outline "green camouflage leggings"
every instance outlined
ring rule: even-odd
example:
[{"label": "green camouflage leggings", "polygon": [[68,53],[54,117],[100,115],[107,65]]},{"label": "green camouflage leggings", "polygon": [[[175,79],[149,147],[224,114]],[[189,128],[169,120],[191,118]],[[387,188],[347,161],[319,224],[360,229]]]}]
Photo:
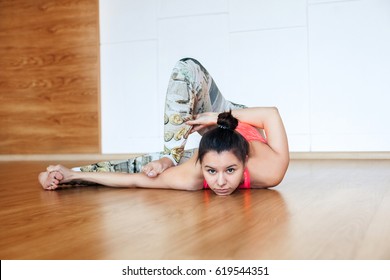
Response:
[{"label": "green camouflage leggings", "polygon": [[194,115],[206,112],[223,112],[232,109],[236,109],[245,108],[245,106],[228,101],[223,97],[212,78],[205,68],[196,60],[190,58],[186,58],[177,62],[173,70],[170,78],[166,95],[164,122],[164,149],[162,152],[146,154],[133,158],[127,160],[102,162],[80,167],[80,171],[87,172],[116,172],[137,173],[141,171],[143,166],[151,161],[160,159],[162,157],[167,157],[171,159],[175,165],[183,162],[191,157],[196,149],[185,150],[185,146],[191,127],[185,124],[185,121],[192,119]]}]

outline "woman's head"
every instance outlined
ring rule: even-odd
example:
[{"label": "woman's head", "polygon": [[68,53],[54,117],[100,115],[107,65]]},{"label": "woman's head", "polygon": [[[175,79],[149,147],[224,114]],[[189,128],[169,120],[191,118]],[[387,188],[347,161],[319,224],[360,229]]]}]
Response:
[{"label": "woman's head", "polygon": [[229,112],[225,112],[220,114],[219,114],[216,128],[209,131],[204,134],[199,144],[198,159],[201,165],[204,177],[211,189],[218,194],[225,195],[232,193],[239,185],[242,181],[248,155],[249,151],[249,145],[245,138],[235,131],[239,121]]}]

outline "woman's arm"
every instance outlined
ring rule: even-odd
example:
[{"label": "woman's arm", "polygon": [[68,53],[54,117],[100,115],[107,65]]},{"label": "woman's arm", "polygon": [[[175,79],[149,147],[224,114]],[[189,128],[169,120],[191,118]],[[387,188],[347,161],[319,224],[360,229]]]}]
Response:
[{"label": "woman's arm", "polygon": [[[235,110],[231,111],[235,117],[240,121],[246,123],[263,130],[266,134],[267,138],[267,144],[254,142],[251,148],[248,163],[248,167],[251,174],[252,187],[259,188],[266,188],[278,185],[284,176],[289,164],[289,153],[287,135],[280,115],[276,107],[255,107]],[[199,128],[204,129],[211,125],[215,125],[218,117],[218,113],[207,113],[196,116],[195,120],[186,123],[194,125],[195,131]]]},{"label": "woman's arm", "polygon": [[[282,155],[286,155],[289,153],[288,148],[288,142],[286,132],[280,115],[276,107],[252,107],[254,108],[249,108],[234,110],[232,112],[234,117],[235,117],[240,121],[251,125],[260,129],[264,129],[267,139],[268,144],[274,152]],[[219,113],[211,112],[198,114],[195,119],[186,123],[193,126],[192,132],[203,130],[209,126],[216,125]]]},{"label": "woman's arm", "polygon": [[[290,158],[289,157],[288,141],[283,122],[277,108],[273,107],[257,107],[233,111],[233,115],[241,121],[252,125],[265,131],[267,138],[267,146],[261,145],[253,146],[251,152],[248,162],[248,168],[250,169],[251,177],[252,187],[266,188],[278,185],[284,177],[288,167]],[[262,169],[262,173],[258,171]]]},{"label": "woman's arm", "polygon": [[276,107],[252,107],[254,108],[249,108],[237,110],[233,110],[233,115],[242,122],[248,123],[253,126],[264,130],[267,138],[267,142],[271,149],[278,154],[283,155],[288,155],[289,151],[288,146],[288,142],[286,133],[284,125],[278,110]]},{"label": "woman's arm", "polygon": [[149,177],[143,173],[132,174],[108,172],[84,172],[74,171],[60,165],[52,166],[48,167],[47,172],[60,172],[63,178],[58,182],[61,184],[80,181],[94,183],[111,187],[128,187],[153,188],[166,189],[189,190],[197,190],[202,188],[203,177],[199,166],[194,157],[186,162],[178,166],[170,168],[158,176],[153,178]]}]

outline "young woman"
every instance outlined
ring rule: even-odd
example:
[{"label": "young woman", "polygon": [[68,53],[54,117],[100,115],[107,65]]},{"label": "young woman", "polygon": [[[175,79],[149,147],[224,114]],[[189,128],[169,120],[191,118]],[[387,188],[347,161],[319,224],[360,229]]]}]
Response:
[{"label": "young woman", "polygon": [[[125,161],[98,163],[72,170],[60,165],[48,167],[46,172],[39,174],[39,181],[44,189],[53,190],[62,184],[78,182],[89,182],[114,187],[164,188],[183,190],[197,190],[209,188],[219,195],[228,195],[238,188],[266,188],[278,185],[285,175],[289,162],[288,142],[283,123],[277,109],[273,107],[262,107],[250,108],[225,100],[207,71],[199,62],[190,57],[179,61],[174,68],[170,79],[166,98],[164,122],[164,152],[149,154]],[[198,150],[184,150],[188,136],[194,132],[198,132],[203,135]]]}]

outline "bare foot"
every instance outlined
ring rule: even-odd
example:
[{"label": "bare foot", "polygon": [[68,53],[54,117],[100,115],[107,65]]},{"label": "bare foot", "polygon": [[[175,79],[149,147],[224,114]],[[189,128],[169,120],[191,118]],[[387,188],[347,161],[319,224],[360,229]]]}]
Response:
[{"label": "bare foot", "polygon": [[51,172],[47,171],[45,172],[41,172],[38,177],[38,179],[43,189],[48,190],[55,190],[59,185],[61,181],[64,177],[63,176],[60,172],[56,171]]}]

